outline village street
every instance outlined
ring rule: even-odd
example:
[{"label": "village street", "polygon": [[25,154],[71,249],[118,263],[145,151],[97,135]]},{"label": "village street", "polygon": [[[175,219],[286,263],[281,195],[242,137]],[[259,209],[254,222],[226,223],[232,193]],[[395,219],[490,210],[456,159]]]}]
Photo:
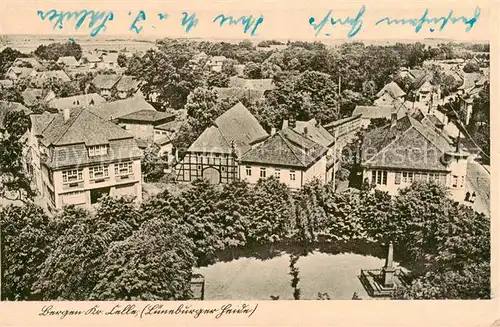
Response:
[{"label": "village street", "polygon": [[476,192],[476,199],[472,206],[475,211],[482,213],[484,213],[489,216],[490,214],[490,174],[488,170],[482,165],[475,161],[469,161],[468,165],[466,183],[466,190],[471,193]]}]

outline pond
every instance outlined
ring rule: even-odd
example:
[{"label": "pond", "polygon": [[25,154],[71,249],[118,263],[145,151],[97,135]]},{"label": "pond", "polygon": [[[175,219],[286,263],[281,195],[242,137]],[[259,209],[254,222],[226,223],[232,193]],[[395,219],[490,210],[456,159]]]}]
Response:
[{"label": "pond", "polygon": [[[196,268],[194,272],[205,276],[205,300],[271,300],[271,298],[282,300],[294,300],[293,294],[294,290],[291,286],[292,277],[290,273],[290,252],[280,250],[277,255],[264,259],[257,256],[240,256],[231,260],[221,261],[205,267]],[[306,254],[301,255],[295,265],[299,272],[298,276],[300,279],[297,286],[300,290],[300,300],[316,300],[319,293],[327,293],[331,300],[351,300],[355,291],[361,299],[370,299],[358,278],[361,269],[374,269],[381,268],[385,263],[384,259],[371,255],[365,255],[352,252],[344,253],[322,252],[316,249]]]}]

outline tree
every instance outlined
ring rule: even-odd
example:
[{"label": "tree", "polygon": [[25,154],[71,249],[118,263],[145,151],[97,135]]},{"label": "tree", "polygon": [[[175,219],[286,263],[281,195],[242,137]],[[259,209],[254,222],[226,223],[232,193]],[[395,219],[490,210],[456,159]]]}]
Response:
[{"label": "tree", "polygon": [[5,132],[0,138],[0,197],[6,198],[10,200],[19,200],[24,202],[35,195],[31,188],[30,180],[25,171],[24,162],[23,144],[20,140],[21,136],[25,134],[30,125],[30,119],[23,111],[12,111],[7,113],[4,119]]},{"label": "tree", "polygon": [[21,94],[17,88],[14,88],[10,89],[0,89],[0,100],[6,101],[13,102],[23,103],[24,102],[23,98]]},{"label": "tree", "polygon": [[218,87],[225,88],[229,86],[229,76],[224,73],[216,72],[210,72],[207,79],[207,83],[208,87]]},{"label": "tree", "polygon": [[272,253],[274,244],[284,239],[295,227],[294,208],[293,208],[291,195],[286,185],[281,183],[275,177],[270,177],[265,179],[260,179],[254,190],[254,198],[253,198],[251,219],[249,225],[249,239],[253,242],[261,244],[270,244]]},{"label": "tree", "polygon": [[120,53],[117,58],[117,64],[121,67],[127,67],[127,64],[128,60],[125,54],[121,53]]},{"label": "tree", "polygon": [[479,64],[475,63],[471,61],[468,61],[463,68],[463,71],[466,73],[471,73],[480,72],[480,68]]},{"label": "tree", "polygon": [[28,55],[17,50],[13,49],[9,47],[5,47],[0,53],[0,76],[3,76],[11,66],[15,60],[15,59],[20,58],[24,58],[28,57]]},{"label": "tree", "polygon": [[1,265],[2,271],[2,300],[32,300],[36,299],[32,294],[32,285],[38,278],[39,266],[46,258],[50,250],[50,246],[52,239],[51,231],[49,227],[49,219],[40,207],[30,204],[22,206],[11,205],[4,207],[0,207],[0,216],[2,255]]},{"label": "tree", "polygon": [[73,56],[76,60],[80,60],[82,54],[82,50],[80,45],[74,42],[68,42],[64,43],[53,43],[46,45],[39,45],[37,49],[34,52],[35,55],[42,59],[46,60],[50,60],[57,61],[59,57],[69,56]]},{"label": "tree", "polygon": [[104,268],[99,275],[98,281],[89,298],[97,300],[188,300],[191,296],[191,284],[192,268],[195,262],[192,252],[194,245],[191,240],[187,238],[185,230],[173,223],[160,218],[156,218],[148,221],[137,231],[127,239],[113,244],[109,249],[103,259]]},{"label": "tree", "polygon": [[225,75],[229,77],[237,75],[238,73],[235,67],[235,66],[237,63],[238,62],[232,59],[226,59],[222,64],[221,72],[225,74]]},{"label": "tree", "polygon": [[144,176],[144,181],[149,182],[158,181],[164,174],[163,170],[165,165],[162,160],[158,155],[160,150],[160,146],[156,143],[152,143],[145,149],[141,163],[141,170]]},{"label": "tree", "polygon": [[249,62],[245,64],[245,67],[243,73],[246,78],[253,79],[258,79],[262,78],[262,72],[261,65],[253,62]]}]

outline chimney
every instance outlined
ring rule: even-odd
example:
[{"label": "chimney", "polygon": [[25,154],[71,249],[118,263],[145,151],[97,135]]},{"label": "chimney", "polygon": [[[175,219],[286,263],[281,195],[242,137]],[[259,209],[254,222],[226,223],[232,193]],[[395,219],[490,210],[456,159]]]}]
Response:
[{"label": "chimney", "polygon": [[391,115],[391,127],[392,127],[396,126],[397,122],[397,112],[392,112]]},{"label": "chimney", "polygon": [[282,129],[284,129],[288,128],[288,120],[283,120]]},{"label": "chimney", "polygon": [[70,118],[70,108],[65,108],[63,109],[63,113],[64,121],[67,122]]},{"label": "chimney", "polygon": [[276,129],[277,128],[273,127],[271,129],[271,135],[272,135],[276,134]]},{"label": "chimney", "polygon": [[308,128],[306,127],[304,127],[303,133],[306,137],[308,133]]}]

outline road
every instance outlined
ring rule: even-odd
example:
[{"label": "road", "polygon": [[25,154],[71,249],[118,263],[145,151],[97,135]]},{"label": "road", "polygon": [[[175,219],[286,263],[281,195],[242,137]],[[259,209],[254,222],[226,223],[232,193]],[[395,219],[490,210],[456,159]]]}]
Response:
[{"label": "road", "polygon": [[467,170],[466,187],[466,191],[469,191],[471,194],[476,191],[476,200],[472,206],[475,211],[484,213],[490,217],[490,174],[487,169],[477,162],[475,161],[469,161]]}]

